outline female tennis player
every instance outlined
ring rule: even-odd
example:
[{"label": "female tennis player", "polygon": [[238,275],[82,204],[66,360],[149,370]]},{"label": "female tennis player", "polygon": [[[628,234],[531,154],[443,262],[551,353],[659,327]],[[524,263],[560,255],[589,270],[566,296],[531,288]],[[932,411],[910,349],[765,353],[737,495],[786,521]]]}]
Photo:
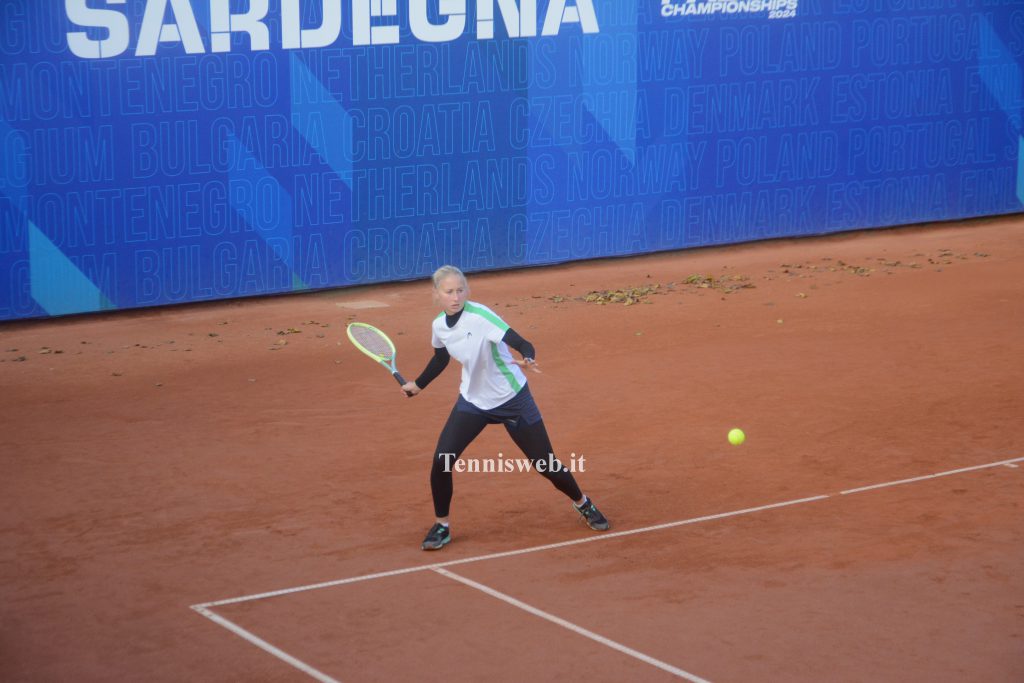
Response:
[{"label": "female tennis player", "polygon": [[[538,471],[573,502],[575,509],[590,528],[601,531],[609,529],[610,524],[589,498],[583,494],[570,471],[554,458],[552,446],[539,410],[532,397],[522,367],[538,372],[534,347],[487,307],[468,300],[469,288],[465,275],[457,267],[445,265],[433,274],[434,300],[443,310],[431,324],[434,355],[418,378],[401,386],[407,395],[415,396],[444,370],[452,356],[462,364],[460,393],[439,438],[434,454],[430,478],[436,522],[430,529],[422,544],[423,550],[438,550],[451,541],[449,513],[453,491],[452,468],[455,461],[488,424],[503,424],[509,435]],[[519,352],[524,358],[516,361],[509,352],[509,346]]]}]

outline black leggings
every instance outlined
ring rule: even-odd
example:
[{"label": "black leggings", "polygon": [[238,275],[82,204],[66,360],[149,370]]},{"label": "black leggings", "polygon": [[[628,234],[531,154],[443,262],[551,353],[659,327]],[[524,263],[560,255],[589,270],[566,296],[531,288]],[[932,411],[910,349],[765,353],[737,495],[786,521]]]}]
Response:
[{"label": "black leggings", "polygon": [[485,415],[461,411],[456,407],[452,411],[439,438],[434,454],[430,479],[435,515],[439,518],[448,517],[453,493],[452,473],[455,461],[488,424],[502,423],[515,443],[535,466],[538,461],[544,461],[542,467],[535,469],[546,478],[560,491],[575,502],[584,496],[570,471],[565,466],[547,467],[548,456],[553,457],[553,450],[542,419],[530,425],[523,419],[502,421]]}]

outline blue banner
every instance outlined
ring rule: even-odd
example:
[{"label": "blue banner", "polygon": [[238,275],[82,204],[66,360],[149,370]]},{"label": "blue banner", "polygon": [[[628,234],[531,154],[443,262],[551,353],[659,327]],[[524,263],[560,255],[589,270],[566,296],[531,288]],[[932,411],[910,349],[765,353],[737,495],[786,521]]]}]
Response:
[{"label": "blue banner", "polygon": [[1014,212],[1024,203],[1021,106],[1024,99],[1024,9],[1013,1],[891,0],[4,0],[0,16],[0,321],[419,278],[446,262],[474,271]]}]

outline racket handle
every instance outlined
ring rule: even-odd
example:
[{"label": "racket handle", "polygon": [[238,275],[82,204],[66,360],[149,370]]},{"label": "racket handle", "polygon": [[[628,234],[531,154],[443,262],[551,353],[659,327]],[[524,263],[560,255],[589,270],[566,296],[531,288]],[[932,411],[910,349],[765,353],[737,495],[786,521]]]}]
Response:
[{"label": "racket handle", "polygon": [[[393,376],[396,380],[400,386],[404,386],[407,382],[403,376],[397,371],[393,372]],[[408,397],[412,397],[413,395],[411,392],[407,391],[405,392]]]}]

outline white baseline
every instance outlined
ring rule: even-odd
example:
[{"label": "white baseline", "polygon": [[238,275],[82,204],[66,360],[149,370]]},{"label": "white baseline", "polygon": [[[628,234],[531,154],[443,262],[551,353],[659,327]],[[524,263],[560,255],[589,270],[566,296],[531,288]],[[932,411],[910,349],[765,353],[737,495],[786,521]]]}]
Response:
[{"label": "white baseline", "polygon": [[[623,531],[609,533],[561,542],[425,565],[411,567],[215,601],[191,606],[194,611],[270,654],[323,683],[340,682],[303,662],[227,619],[215,613],[212,608],[370,580],[429,570],[465,584],[524,610],[647,663],[696,683],[705,681],[689,673],[549,614],[488,587],[443,569],[452,566],[526,554],[693,524],[828,499],[829,494],[808,497]],[[1021,457],[926,475],[844,490],[839,495],[847,495],[996,467],[1017,467],[1016,463],[1024,461]]]}]

